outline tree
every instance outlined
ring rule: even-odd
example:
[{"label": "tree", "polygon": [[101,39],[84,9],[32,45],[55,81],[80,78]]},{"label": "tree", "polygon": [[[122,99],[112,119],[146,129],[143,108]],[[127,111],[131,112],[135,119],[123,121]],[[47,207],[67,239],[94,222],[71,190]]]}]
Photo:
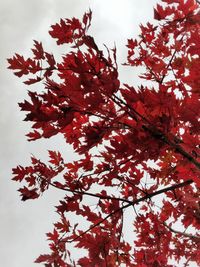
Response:
[{"label": "tree", "polygon": [[[31,121],[33,131],[27,134],[29,142],[41,138],[48,138],[61,133],[68,144],[72,145],[79,158],[73,162],[66,162],[59,151],[49,151],[49,162],[45,163],[32,155],[31,165],[26,167],[20,165],[13,169],[13,180],[23,184],[19,191],[23,201],[39,198],[50,186],[65,192],[65,196],[56,208],[60,220],[54,224],[53,232],[47,234],[50,245],[50,253],[38,256],[35,263],[44,263],[45,267],[66,266],[136,266],[144,267],[157,266],[177,266],[170,262],[170,258],[178,262],[182,259],[186,267],[191,261],[200,264],[200,236],[198,232],[200,228],[200,160],[199,132],[200,128],[199,112],[200,108],[199,95],[200,77],[199,73],[200,59],[200,8],[197,0],[163,0],[154,10],[155,24],[149,23],[140,26],[141,32],[137,40],[129,39],[127,62],[123,65],[143,68],[143,73],[139,76],[144,80],[144,84],[136,88],[128,84],[121,84],[118,77],[118,68],[116,56],[116,48],[110,49],[106,47],[101,50],[88,32],[91,24],[92,11],[86,12],[81,21],[75,18],[62,20],[51,27],[50,35],[57,40],[57,45],[69,45],[70,51],[62,57],[61,61],[57,62],[53,54],[46,52],[40,42],[34,40],[33,57],[26,59],[18,53],[8,60],[9,66],[19,78],[28,75],[28,79],[23,83],[29,85],[40,82],[44,85],[43,91],[28,91],[29,99],[19,104],[21,110],[27,112],[25,121]],[[78,259],[72,259],[69,244],[73,244],[77,248],[86,250],[88,254]],[[88,227],[84,231],[82,223],[71,224],[68,214],[73,214],[87,222]],[[137,235],[131,244],[124,236],[127,226]],[[131,221],[129,225],[124,225],[124,210],[128,210]],[[92,197],[95,208],[87,203]]]}]

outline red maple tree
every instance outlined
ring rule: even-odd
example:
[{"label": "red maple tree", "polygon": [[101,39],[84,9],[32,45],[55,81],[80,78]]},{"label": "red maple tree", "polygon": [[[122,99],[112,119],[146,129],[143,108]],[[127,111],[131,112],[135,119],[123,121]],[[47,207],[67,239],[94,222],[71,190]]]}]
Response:
[{"label": "red maple tree", "polygon": [[[200,145],[199,141],[200,123],[199,115],[200,105],[199,99],[200,77],[200,8],[197,0],[162,0],[161,4],[157,5],[154,11],[155,22],[140,26],[141,32],[137,40],[128,39],[128,56],[125,65],[135,67],[142,66],[144,71],[140,76],[145,83],[137,88],[128,84],[121,84],[118,77],[118,67],[116,57],[116,48],[101,50],[88,32],[92,15],[91,11],[84,14],[83,19],[61,19],[59,23],[52,26],[49,34],[56,39],[58,45],[69,45],[70,51],[63,56],[61,61],[57,62],[53,54],[46,52],[40,42],[34,40],[33,57],[26,59],[18,53],[8,60],[9,66],[19,78],[28,74],[28,78],[24,83],[28,85],[39,82],[43,83],[44,87],[43,91],[28,91],[29,99],[19,104],[21,110],[27,113],[24,121],[31,121],[33,131],[27,134],[29,142],[42,138],[48,138],[61,133],[68,144],[72,145],[76,153],[80,155],[79,159],[73,162],[66,162],[59,151],[49,151],[49,162],[45,163],[35,157],[31,157],[31,165],[26,167],[20,166],[13,169],[14,180],[23,184],[19,191],[23,201],[40,197],[50,186],[66,192],[65,196],[55,209],[61,219],[54,224],[53,232],[47,234],[51,253],[38,256],[35,262],[42,263],[47,267],[66,266],[133,266],[142,267],[175,266],[181,259],[185,267],[191,262],[200,263],[200,236],[198,232],[200,228]],[[73,259],[70,252],[71,245],[79,249],[85,249],[85,256]],[[71,223],[69,214],[74,214],[83,221],[87,222],[88,228],[84,231],[82,223]],[[128,227],[135,233],[135,240],[127,241],[125,233]],[[125,209],[129,214],[129,225],[124,225]],[[92,198],[95,205],[91,207],[87,200]]]}]

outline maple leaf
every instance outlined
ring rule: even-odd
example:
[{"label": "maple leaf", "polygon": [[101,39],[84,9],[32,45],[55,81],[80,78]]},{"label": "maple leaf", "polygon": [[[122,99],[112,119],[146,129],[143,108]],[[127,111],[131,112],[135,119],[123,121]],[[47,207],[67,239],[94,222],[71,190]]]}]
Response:
[{"label": "maple leaf", "polygon": [[35,186],[36,184],[36,177],[33,175],[29,176],[24,179],[27,181],[29,187]]},{"label": "maple leaf", "polygon": [[30,85],[41,81],[42,79],[42,78],[38,76],[35,78],[31,78],[23,82],[27,85]]},{"label": "maple leaf", "polygon": [[72,20],[67,19],[65,20],[61,19],[59,25],[58,23],[52,26],[52,30],[49,31],[49,34],[54,38],[58,39],[57,42],[58,46],[59,45],[66,43],[71,43],[73,42],[74,32],[76,30],[81,30],[81,25],[78,19],[73,18]]},{"label": "maple leaf", "polygon": [[23,201],[25,201],[31,199],[35,199],[39,197],[39,193],[38,195],[37,190],[36,188],[32,189],[28,189],[25,185],[22,189],[21,187],[18,191],[22,194],[20,194],[22,198],[20,199]]},{"label": "maple leaf", "polygon": [[48,238],[48,240],[54,241],[54,242],[58,240],[59,236],[59,235],[56,229],[55,230],[54,228],[53,233],[48,233],[46,234]]},{"label": "maple leaf", "polygon": [[49,151],[49,155],[50,159],[49,162],[56,166],[58,166],[63,163],[63,159],[59,151],[57,152],[49,150],[48,153]]},{"label": "maple leaf", "polygon": [[13,180],[21,182],[24,178],[26,176],[27,172],[25,168],[19,165],[20,166],[18,166],[15,168],[13,168],[13,173],[14,177],[11,179]]},{"label": "maple leaf", "polygon": [[19,77],[24,76],[22,75],[27,75],[29,72],[29,60],[25,60],[24,57],[19,55],[20,54],[15,54],[15,56],[13,56],[13,58],[8,59],[8,63],[11,65],[7,68],[15,70],[14,74]]},{"label": "maple leaf", "polygon": [[32,49],[32,51],[34,55],[34,59],[39,60],[43,59],[45,58],[44,53],[43,47],[41,42],[39,42],[35,40],[34,41],[34,47],[36,47]]},{"label": "maple leaf", "polygon": [[154,8],[154,19],[159,20],[161,20],[163,18],[159,15],[161,14]]},{"label": "maple leaf", "polygon": [[24,75],[28,75],[26,74],[32,73],[34,74],[41,69],[40,67],[40,63],[33,60],[29,58],[26,60],[25,61],[24,57],[18,54],[14,54],[16,55],[12,57],[14,58],[7,59],[8,63],[10,64],[8,67],[8,69],[10,69],[14,70],[14,74],[19,77],[23,76]]},{"label": "maple leaf", "polygon": [[64,216],[61,221],[62,222],[58,222],[53,225],[57,228],[56,229],[61,233],[64,233],[69,232],[69,226],[70,228],[69,220],[68,222]]},{"label": "maple leaf", "polygon": [[35,129],[34,132],[31,132],[25,135],[28,137],[28,141],[33,141],[38,139],[41,138],[41,134],[37,131]]},{"label": "maple leaf", "polygon": [[37,263],[48,262],[49,263],[53,262],[52,257],[51,256],[47,254],[42,254],[44,255],[40,255],[34,262]]}]

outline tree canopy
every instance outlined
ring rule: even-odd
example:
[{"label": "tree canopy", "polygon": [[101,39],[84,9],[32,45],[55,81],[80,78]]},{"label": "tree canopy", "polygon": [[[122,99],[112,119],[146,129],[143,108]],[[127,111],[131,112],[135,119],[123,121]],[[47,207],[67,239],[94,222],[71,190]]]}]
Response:
[{"label": "tree canopy", "polygon": [[[116,47],[110,48],[105,46],[99,47],[89,32],[92,16],[91,10],[85,13],[82,19],[62,19],[50,28],[49,35],[56,40],[57,45],[68,46],[68,51],[59,62],[55,56],[44,49],[41,42],[34,41],[33,56],[29,58],[16,54],[8,60],[9,67],[17,77],[28,77],[24,82],[28,86],[37,83],[43,83],[43,90],[28,91],[29,99],[19,104],[21,110],[26,112],[25,121],[32,121],[32,130],[27,135],[29,142],[61,134],[68,144],[73,146],[75,153],[79,154],[79,159],[72,162],[65,160],[59,151],[48,151],[49,161],[45,162],[32,155],[30,166],[25,167],[20,165],[13,169],[13,180],[23,184],[19,189],[22,201],[39,198],[51,187],[61,190],[66,194],[56,207],[56,211],[60,218],[54,225],[53,231],[47,234],[50,250],[49,254],[41,254],[34,262],[43,264],[47,267],[87,266],[132,266],[143,267],[176,266],[180,259],[187,267],[192,261],[200,265],[200,145],[199,141],[200,125],[199,111],[200,107],[199,95],[200,89],[200,8],[197,0],[163,0],[154,9],[155,22],[140,25],[140,34],[137,39],[127,39],[127,61],[122,65],[134,68],[142,67],[143,73],[139,76],[145,82],[139,86],[120,83]],[[85,255],[73,259],[70,252],[71,245],[86,251]],[[125,232],[128,227],[136,235],[132,242],[126,240]],[[70,214],[75,214],[77,219],[75,225],[70,219]],[[129,216],[129,222],[124,223],[124,216]],[[88,203],[88,199],[93,199],[93,207]],[[86,229],[83,229],[84,219]]]}]

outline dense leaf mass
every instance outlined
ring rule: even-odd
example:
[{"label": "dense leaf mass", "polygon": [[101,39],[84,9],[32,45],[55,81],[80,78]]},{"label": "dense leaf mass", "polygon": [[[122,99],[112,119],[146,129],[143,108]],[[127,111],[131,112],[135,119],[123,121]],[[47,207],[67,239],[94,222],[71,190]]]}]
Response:
[{"label": "dense leaf mass", "polygon": [[[47,267],[64,266],[134,266],[141,267],[176,266],[179,261],[185,262],[186,266],[192,261],[200,266],[200,198],[200,146],[199,142],[200,126],[199,112],[200,108],[199,94],[200,82],[200,8],[197,0],[163,0],[154,10],[155,22],[140,26],[141,33],[137,39],[129,39],[127,44],[128,52],[126,65],[135,68],[142,65],[144,71],[140,76],[145,82],[138,88],[128,84],[122,84],[119,80],[116,49],[99,49],[93,37],[88,34],[92,16],[91,10],[84,14],[82,21],[76,18],[64,19],[51,27],[50,34],[56,41],[58,45],[66,45],[71,47],[70,51],[62,57],[61,61],[57,62],[54,56],[44,50],[42,43],[34,40],[33,57],[27,59],[17,54],[8,60],[9,66],[18,77],[27,76],[26,85],[43,81],[44,91],[28,91],[29,99],[19,104],[21,110],[26,112],[25,121],[32,121],[32,131],[27,135],[29,142],[41,138],[48,138],[61,133],[67,143],[72,145],[76,153],[80,155],[79,159],[73,162],[66,162],[59,151],[49,151],[49,162],[45,163],[35,157],[31,157],[31,165],[27,167],[19,166],[13,169],[14,180],[23,184],[19,191],[23,201],[40,197],[50,187],[54,187],[67,193],[55,209],[61,219],[55,223],[52,233],[47,234],[50,245],[50,253],[38,257],[35,262],[42,263]],[[85,255],[73,259],[69,245],[86,251]],[[70,213],[88,223],[73,224],[70,220]],[[127,239],[126,230],[131,228],[135,235],[131,241]],[[95,208],[87,203],[92,197]],[[124,224],[124,219],[128,217],[129,226]]]}]

